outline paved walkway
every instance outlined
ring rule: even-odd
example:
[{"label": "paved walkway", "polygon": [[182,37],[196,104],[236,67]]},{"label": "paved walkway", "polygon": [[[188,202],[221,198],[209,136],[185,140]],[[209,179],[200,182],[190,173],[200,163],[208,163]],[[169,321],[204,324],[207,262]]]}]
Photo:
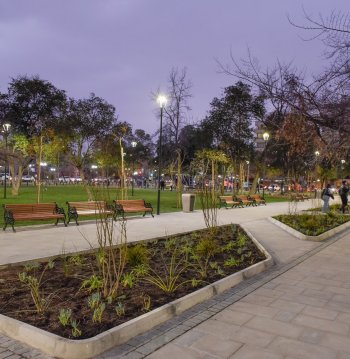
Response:
[{"label": "paved walkway", "polygon": [[[289,211],[287,203],[274,203],[265,207],[223,210],[219,211],[220,223],[240,223],[252,233],[273,256],[277,264],[269,270],[212,299],[184,313],[180,316],[100,356],[99,359],[118,358],[182,358],[209,358],[282,359],[313,358],[341,359],[350,358],[350,233],[343,233],[324,243],[306,242],[297,239],[266,220],[268,216]],[[4,263],[61,253],[63,247],[67,252],[71,247],[80,250],[88,247],[75,226],[67,228],[33,229],[0,235],[0,263]],[[142,239],[199,228],[204,226],[201,212],[187,214],[179,213],[162,215],[154,219],[133,219],[128,222],[128,235],[129,241]],[[47,357],[0,335],[0,358],[18,358]],[[92,240],[94,224],[84,224],[78,228]],[[299,209],[306,208],[310,203],[305,202],[298,205]],[[25,250],[19,250],[25,242]],[[16,351],[16,345],[23,349]]]}]

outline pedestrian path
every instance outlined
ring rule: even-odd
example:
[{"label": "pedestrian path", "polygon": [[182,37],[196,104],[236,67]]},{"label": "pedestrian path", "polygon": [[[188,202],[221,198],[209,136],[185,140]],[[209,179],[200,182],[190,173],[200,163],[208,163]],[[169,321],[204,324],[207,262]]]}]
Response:
[{"label": "pedestrian path", "polygon": [[[273,256],[276,265],[269,270],[194,308],[155,329],[101,355],[95,359],[168,358],[246,358],[273,359],[320,358],[341,359],[350,358],[350,234],[343,233],[324,243],[300,241],[265,219],[274,214],[287,213],[290,209],[286,203],[274,203],[267,206],[219,211],[219,224],[238,223],[255,236]],[[94,244],[94,222],[77,227],[30,229],[0,235],[0,264],[63,253],[62,251],[88,249],[85,237]],[[128,241],[135,241],[204,227],[202,212],[198,211],[193,213],[178,213],[164,214],[155,218],[128,220]],[[0,358],[49,358],[44,355],[5,337],[0,335]],[[298,209],[306,209],[311,203],[298,203]]]}]

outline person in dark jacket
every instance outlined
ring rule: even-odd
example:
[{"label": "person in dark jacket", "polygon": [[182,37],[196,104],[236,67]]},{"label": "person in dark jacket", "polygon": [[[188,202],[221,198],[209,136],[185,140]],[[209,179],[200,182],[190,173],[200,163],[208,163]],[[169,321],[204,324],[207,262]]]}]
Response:
[{"label": "person in dark jacket", "polygon": [[345,213],[345,211],[348,205],[348,199],[349,187],[346,181],[344,181],[346,180],[342,181],[342,185],[339,190],[338,192],[340,196],[342,203],[341,209],[342,213]]}]

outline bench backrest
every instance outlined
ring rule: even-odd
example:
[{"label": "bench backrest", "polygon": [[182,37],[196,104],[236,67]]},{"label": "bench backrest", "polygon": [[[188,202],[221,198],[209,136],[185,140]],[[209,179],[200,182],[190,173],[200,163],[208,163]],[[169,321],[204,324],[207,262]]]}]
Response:
[{"label": "bench backrest", "polygon": [[106,202],[104,201],[86,201],[82,202],[67,202],[67,203],[69,207],[73,207],[77,210],[94,210],[98,212],[100,210],[104,211],[105,210],[107,209]]},{"label": "bench backrest", "polygon": [[56,210],[57,206],[55,202],[54,203],[50,203],[28,204],[5,204],[4,207],[6,210],[10,210],[12,213],[17,214],[24,213],[22,214],[37,213],[56,213]]},{"label": "bench backrest", "polygon": [[223,201],[232,201],[233,199],[233,197],[231,196],[219,196],[220,200]]},{"label": "bench backrest", "polygon": [[254,194],[249,196],[253,199],[263,200],[264,199],[260,196],[262,195]]},{"label": "bench backrest", "polygon": [[246,201],[250,201],[250,200],[247,195],[237,195],[236,198]]},{"label": "bench backrest", "polygon": [[115,200],[114,202],[121,205],[125,207],[145,207],[145,202],[142,198],[141,200]]}]

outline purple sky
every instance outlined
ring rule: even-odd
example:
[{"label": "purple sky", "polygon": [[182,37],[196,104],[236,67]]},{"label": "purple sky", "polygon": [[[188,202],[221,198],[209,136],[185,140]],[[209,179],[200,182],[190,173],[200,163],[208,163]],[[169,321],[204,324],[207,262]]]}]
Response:
[{"label": "purple sky", "polygon": [[348,0],[248,0],[99,0],[0,0],[0,91],[5,92],[11,77],[26,74],[30,76],[37,74],[67,92],[69,96],[80,98],[87,97],[91,91],[115,105],[119,120],[129,122],[135,128],[142,128],[151,133],[158,128],[159,122],[154,113],[156,106],[151,98],[151,92],[159,89],[166,90],[168,75],[172,67],[187,67],[189,77],[193,83],[190,120],[197,121],[204,117],[209,108],[209,104],[213,97],[220,96],[224,87],[234,83],[235,79],[219,73],[215,58],[224,63],[229,63],[230,48],[236,58],[246,57],[248,47],[263,65],[273,64],[277,58],[286,62],[293,60],[297,66],[307,71],[318,71],[325,65],[321,58],[323,46],[319,41],[305,42],[300,37],[304,33],[289,24],[286,17],[287,12],[296,22],[303,22],[303,8],[310,14],[316,16],[320,13],[326,16],[334,9],[348,12]]}]

